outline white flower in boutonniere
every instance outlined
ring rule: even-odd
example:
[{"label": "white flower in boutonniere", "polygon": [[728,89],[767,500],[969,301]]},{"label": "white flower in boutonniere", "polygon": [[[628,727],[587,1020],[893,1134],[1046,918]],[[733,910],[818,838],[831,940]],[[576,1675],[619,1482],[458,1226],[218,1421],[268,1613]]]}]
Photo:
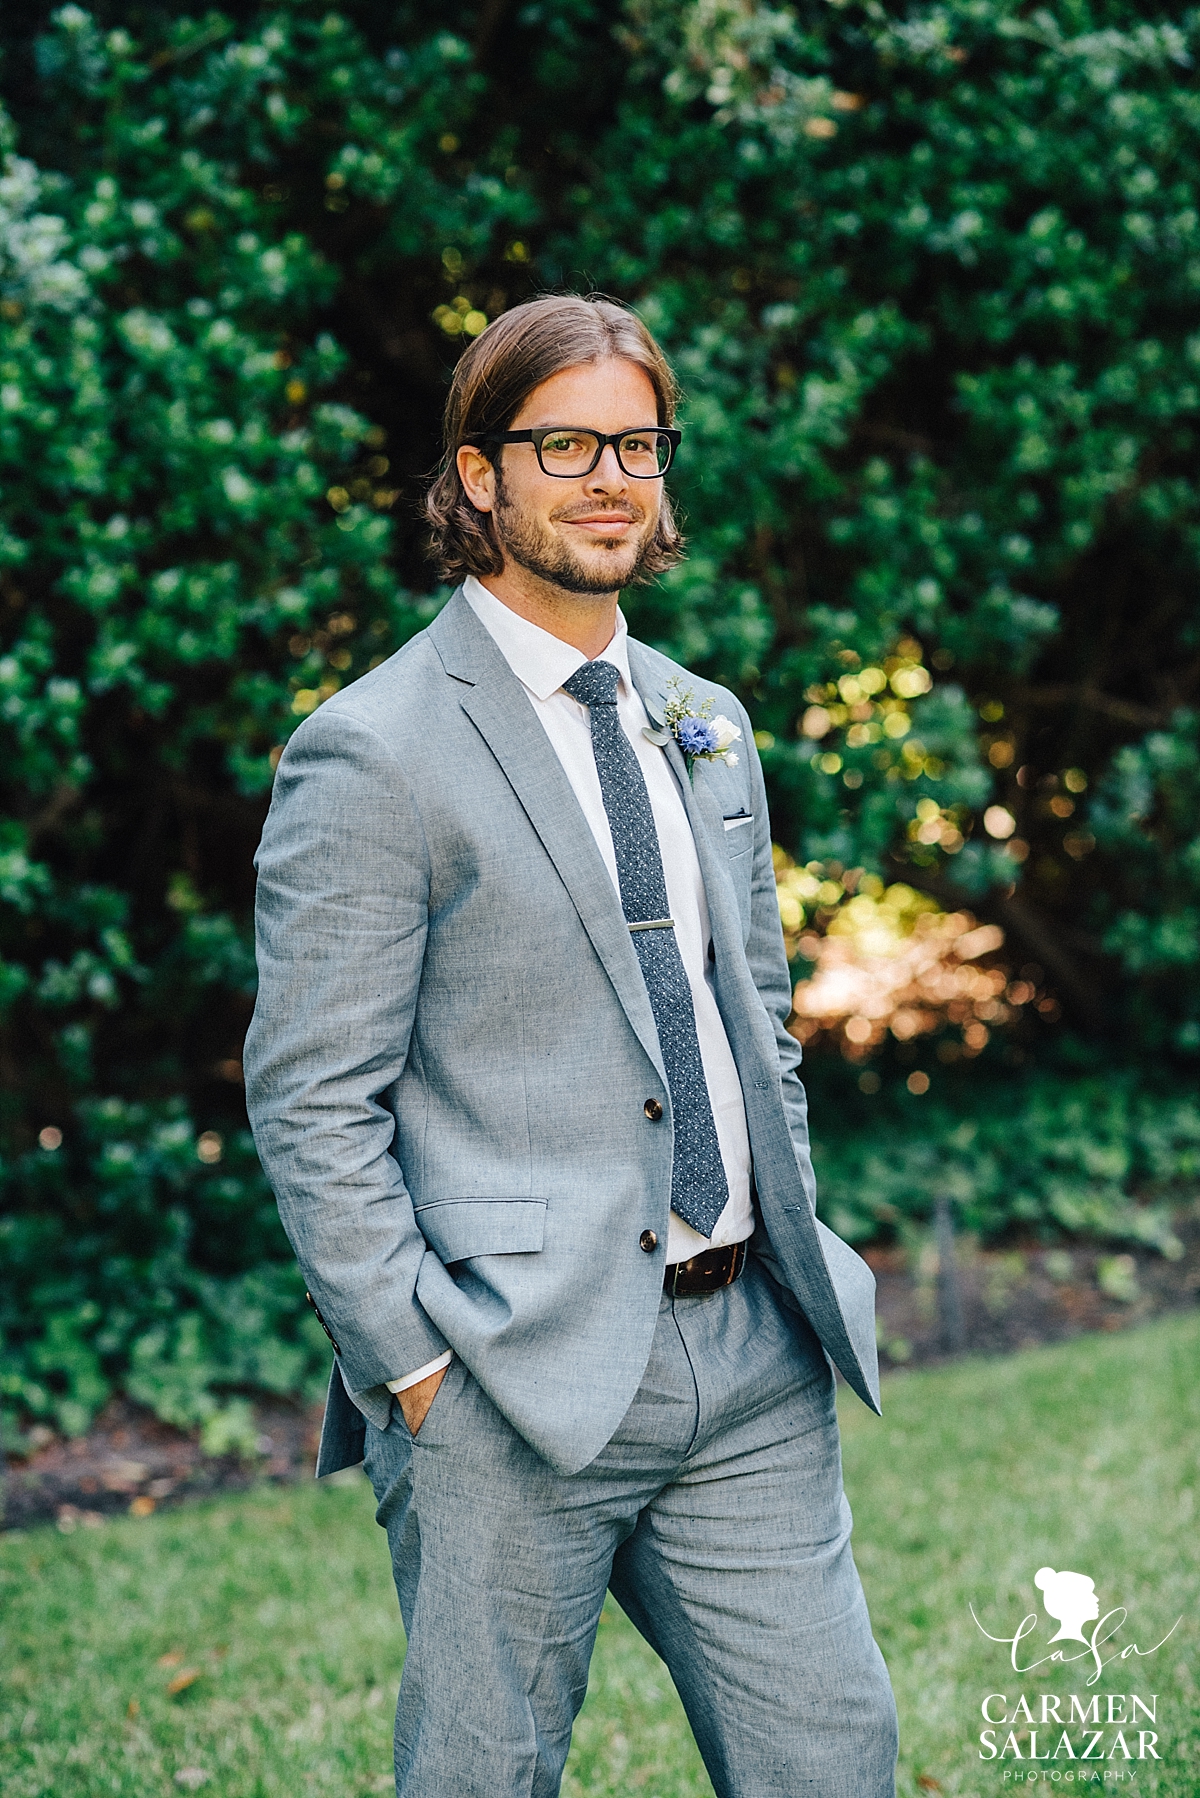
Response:
[{"label": "white flower in boutonniere", "polygon": [[677,677],[669,681],[664,712],[665,722],[684,755],[689,776],[696,760],[713,761],[722,760],[732,767],[737,765],[738,759],[731,746],[741,737],[741,730],[722,714],[712,715],[712,700],[707,698],[699,707],[693,706],[693,689],[683,687]]}]

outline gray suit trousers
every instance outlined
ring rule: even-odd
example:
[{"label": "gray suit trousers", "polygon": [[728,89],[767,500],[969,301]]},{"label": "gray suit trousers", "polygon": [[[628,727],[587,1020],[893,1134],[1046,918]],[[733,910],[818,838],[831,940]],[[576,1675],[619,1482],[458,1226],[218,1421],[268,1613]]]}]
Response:
[{"label": "gray suit trousers", "polygon": [[408,1646],[395,1723],[398,1798],[556,1798],[607,1587],[666,1663],[681,1696],[718,1798],[894,1798],[897,1736],[894,1702],[852,1557],[850,1512],[842,1488],[832,1369],[818,1340],[793,1301],[752,1252],[743,1279],[716,1294],[662,1300],[647,1371],[625,1418],[597,1458],[575,1475],[556,1474],[504,1418],[460,1360],[454,1361],[415,1440],[396,1405],[386,1430],[367,1425],[366,1461],[390,1544]]}]

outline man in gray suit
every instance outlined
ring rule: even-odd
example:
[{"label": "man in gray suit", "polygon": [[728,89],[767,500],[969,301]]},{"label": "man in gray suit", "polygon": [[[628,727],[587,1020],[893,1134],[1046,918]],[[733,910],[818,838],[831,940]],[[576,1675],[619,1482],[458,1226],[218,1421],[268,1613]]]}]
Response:
[{"label": "man in gray suit", "polygon": [[719,1798],[885,1798],[894,1792],[896,1713],[850,1550],[835,1414],[833,1367],[877,1411],[872,1277],[858,1256],[816,1220],[799,1047],[783,1027],[790,1007],[764,789],[749,722],[735,697],[627,637],[618,591],[669,567],[682,550],[662,481],[678,441],[671,372],[640,320],[609,301],[541,298],[499,317],[460,358],[446,411],[447,460],[428,502],[443,571],[463,581],[433,625],[301,725],[281,760],[258,861],[259,997],[245,1055],[250,1118],[283,1218],[335,1353],[318,1472],[365,1461],[388,1533],[408,1645],[395,1726],[400,1798],[554,1798],[607,1587],[669,1665]]}]

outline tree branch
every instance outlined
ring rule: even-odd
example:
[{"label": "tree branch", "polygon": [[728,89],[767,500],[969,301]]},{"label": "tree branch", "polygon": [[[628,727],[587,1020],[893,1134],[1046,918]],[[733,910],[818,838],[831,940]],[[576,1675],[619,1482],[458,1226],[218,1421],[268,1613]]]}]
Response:
[{"label": "tree branch", "polygon": [[1013,693],[1013,703],[1041,710],[1074,705],[1086,710],[1094,711],[1119,723],[1145,730],[1164,727],[1170,724],[1171,713],[1107,695],[1090,686],[1065,684],[1033,688],[1016,688]]},{"label": "tree branch", "polygon": [[512,0],[483,0],[476,23],[472,47],[475,64],[479,66],[484,63],[512,5]]},{"label": "tree branch", "polygon": [[[1092,984],[1056,940],[1048,923],[1025,902],[1015,897],[992,892],[980,908],[1023,944],[1046,969],[1063,995],[1067,997],[1083,1022],[1091,1029],[1103,1030],[1111,1020],[1102,1002],[1098,999]],[[923,891],[952,909],[975,908],[980,903],[940,875],[891,859],[899,877],[908,885]]]},{"label": "tree branch", "polygon": [[82,797],[80,789],[70,782],[64,782],[56,787],[43,807],[27,820],[28,840],[31,847],[39,838],[56,830]]}]

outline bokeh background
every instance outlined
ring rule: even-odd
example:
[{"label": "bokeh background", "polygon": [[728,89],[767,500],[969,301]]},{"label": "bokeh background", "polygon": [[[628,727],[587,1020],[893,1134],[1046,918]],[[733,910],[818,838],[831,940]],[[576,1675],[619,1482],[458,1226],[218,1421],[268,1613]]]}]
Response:
[{"label": "bokeh background", "polygon": [[0,1005],[0,1399],[10,1448],[32,1428],[79,1434],[117,1391],[221,1448],[252,1438],[255,1394],[312,1396],[328,1364],[245,1127],[239,1054],[254,995],[251,862],[280,749],[301,719],[427,623],[444,599],[425,558],[419,503],[456,354],[502,310],[540,290],[603,291],[635,305],[669,350],[687,394],[676,474],[691,558],[658,585],[626,596],[631,628],[746,701],[770,785],[783,916],[812,1099],[823,1216],[862,1247],[912,1249],[941,1205],[977,1243],[1101,1248],[1113,1290],[1137,1276],[1129,1250],[1173,1260],[1200,1174],[1200,322],[1200,24],[1172,0],[957,0],[933,5],[851,0],[502,0],[185,7],[126,3],[8,7],[0,20]]}]

